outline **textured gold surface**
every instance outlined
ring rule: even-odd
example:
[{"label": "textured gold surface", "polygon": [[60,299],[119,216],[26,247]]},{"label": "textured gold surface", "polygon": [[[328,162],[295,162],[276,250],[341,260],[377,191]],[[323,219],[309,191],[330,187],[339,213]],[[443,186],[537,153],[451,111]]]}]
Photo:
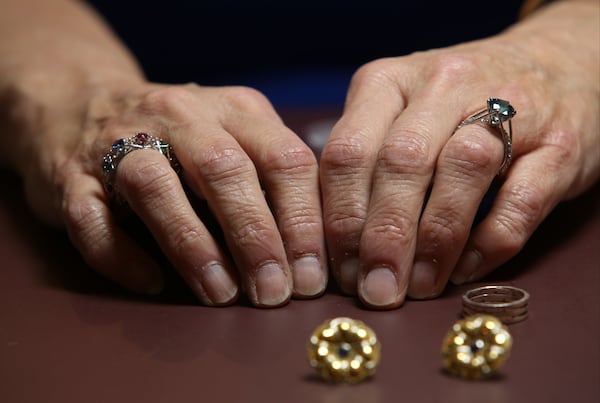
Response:
[{"label": "textured gold surface", "polygon": [[512,338],[506,326],[496,317],[489,315],[473,315],[456,322],[443,340],[442,348],[443,366],[450,374],[469,379],[482,379],[490,376],[504,363],[509,356],[512,344]]},{"label": "textured gold surface", "polygon": [[309,340],[308,349],[310,364],[322,378],[328,381],[339,383],[354,383],[359,382],[373,375],[380,358],[381,346],[373,330],[360,321],[344,317],[338,317],[324,322],[314,330]]}]

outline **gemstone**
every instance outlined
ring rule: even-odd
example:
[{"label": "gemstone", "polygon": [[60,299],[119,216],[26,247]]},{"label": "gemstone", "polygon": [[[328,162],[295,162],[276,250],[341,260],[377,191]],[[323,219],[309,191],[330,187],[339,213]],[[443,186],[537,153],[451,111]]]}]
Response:
[{"label": "gemstone", "polygon": [[108,155],[103,158],[103,162],[102,169],[104,174],[106,174],[112,172],[115,168],[115,167],[112,156]]},{"label": "gemstone", "polygon": [[351,346],[345,343],[343,345],[339,347],[338,352],[338,356],[341,358],[347,358],[351,350]]},{"label": "gemstone", "polygon": [[491,98],[487,100],[488,106],[488,111],[492,114],[491,123],[496,124],[510,120],[516,113],[515,109],[511,106],[509,102],[498,98]]},{"label": "gemstone", "polygon": [[169,145],[165,143],[163,143],[158,140],[157,140],[156,144],[156,148],[157,150],[168,158],[169,154]]},{"label": "gemstone", "polygon": [[112,148],[113,151],[118,153],[118,152],[122,151],[123,147],[124,147],[125,143],[124,139],[120,139],[113,143],[111,148]]},{"label": "gemstone", "polygon": [[149,135],[146,133],[139,132],[141,133],[137,133],[135,137],[136,144],[144,146],[147,142],[149,138]]}]

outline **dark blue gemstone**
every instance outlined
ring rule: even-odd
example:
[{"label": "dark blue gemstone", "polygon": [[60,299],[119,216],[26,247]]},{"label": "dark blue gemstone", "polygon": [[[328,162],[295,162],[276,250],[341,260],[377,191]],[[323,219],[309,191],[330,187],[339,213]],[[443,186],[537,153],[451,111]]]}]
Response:
[{"label": "dark blue gemstone", "polygon": [[117,150],[121,149],[124,145],[125,144],[123,139],[119,139],[121,140],[118,140],[112,145],[112,149],[116,151]]},{"label": "dark blue gemstone", "polygon": [[511,119],[516,113],[515,109],[511,106],[509,102],[501,99],[495,98],[490,98],[488,101],[488,109],[490,113],[495,112],[500,120],[504,122]]},{"label": "dark blue gemstone", "polygon": [[341,358],[345,358],[348,356],[350,352],[350,348],[347,346],[340,346],[338,350],[338,356]]}]

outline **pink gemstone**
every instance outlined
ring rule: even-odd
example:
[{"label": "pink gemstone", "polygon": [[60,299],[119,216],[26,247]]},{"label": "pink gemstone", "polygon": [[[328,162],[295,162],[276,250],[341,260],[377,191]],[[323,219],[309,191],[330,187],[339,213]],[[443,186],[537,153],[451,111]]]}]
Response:
[{"label": "pink gemstone", "polygon": [[136,136],[136,140],[137,144],[144,146],[148,140],[149,136],[147,133],[137,133]]}]

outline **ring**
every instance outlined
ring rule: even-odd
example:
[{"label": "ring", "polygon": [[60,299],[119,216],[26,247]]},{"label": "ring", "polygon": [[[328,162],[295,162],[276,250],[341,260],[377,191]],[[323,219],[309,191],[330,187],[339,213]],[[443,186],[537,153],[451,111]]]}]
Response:
[{"label": "ring", "polygon": [[442,344],[442,362],[444,367],[450,374],[468,379],[478,379],[489,378],[497,369],[501,367],[510,355],[512,344],[512,337],[507,328],[498,318],[488,315],[473,315],[458,321],[454,324],[445,337]]},{"label": "ring", "polygon": [[[456,131],[466,125],[478,122],[491,125],[499,130],[504,144],[504,155],[502,164],[497,175],[502,175],[507,171],[512,159],[512,127],[511,120],[516,114],[516,110],[511,106],[509,102],[498,98],[489,98],[487,101],[487,108],[486,108],[471,115],[464,120],[457,126]],[[508,122],[508,132],[504,127],[503,122]]]},{"label": "ring", "polygon": [[529,293],[522,289],[511,286],[484,286],[467,291],[462,298],[463,305],[462,316],[468,316],[474,314],[487,314],[497,316],[504,324],[510,324],[519,322],[527,318],[528,314],[528,309]]},{"label": "ring", "polygon": [[113,143],[108,153],[103,157],[102,168],[102,173],[104,180],[104,188],[109,195],[112,195],[115,189],[115,180],[117,167],[123,158],[132,151],[144,149],[153,149],[158,151],[165,156],[170,163],[172,168],[179,174],[182,169],[170,145],[162,140],[144,132],[139,132],[134,136],[120,139]]},{"label": "ring", "polygon": [[381,346],[373,330],[360,321],[345,317],[338,317],[324,322],[312,333],[308,346],[308,352],[310,364],[324,380],[339,383],[356,383],[373,375],[380,358]]}]

